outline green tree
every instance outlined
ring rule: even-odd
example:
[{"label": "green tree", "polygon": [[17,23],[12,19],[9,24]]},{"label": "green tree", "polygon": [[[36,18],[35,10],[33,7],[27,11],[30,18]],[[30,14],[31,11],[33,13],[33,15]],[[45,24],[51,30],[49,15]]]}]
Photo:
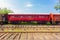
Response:
[{"label": "green tree", "polygon": [[1,9],[0,7],[0,14],[4,14],[5,17],[3,18],[6,20],[2,21],[7,24],[8,22],[8,17],[7,19],[8,14],[7,16],[8,13],[13,13],[13,11],[9,9],[5,8],[3,8]]},{"label": "green tree", "polygon": [[9,9],[5,8],[1,9],[0,7],[0,14],[4,14],[13,13],[13,11]]},{"label": "green tree", "polygon": [[59,1],[56,6],[54,6],[55,9],[59,11],[60,14],[60,0]]},{"label": "green tree", "polygon": [[58,5],[56,6],[55,7],[56,10],[60,10],[60,5]]}]

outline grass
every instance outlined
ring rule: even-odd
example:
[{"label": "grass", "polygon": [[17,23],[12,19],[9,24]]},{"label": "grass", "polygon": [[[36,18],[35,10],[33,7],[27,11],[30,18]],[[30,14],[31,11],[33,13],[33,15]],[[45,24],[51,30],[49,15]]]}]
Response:
[{"label": "grass", "polygon": [[31,23],[26,22],[22,22],[19,24],[24,24],[25,25],[27,24],[31,24],[34,25],[32,24],[36,25],[38,23],[34,22],[29,22]]}]

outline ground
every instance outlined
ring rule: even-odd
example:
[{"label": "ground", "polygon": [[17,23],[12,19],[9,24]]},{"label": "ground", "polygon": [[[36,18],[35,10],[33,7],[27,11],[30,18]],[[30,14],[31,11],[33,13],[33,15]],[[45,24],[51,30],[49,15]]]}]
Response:
[{"label": "ground", "polygon": [[0,33],[0,40],[60,40],[60,33]]},{"label": "ground", "polygon": [[[60,40],[60,25],[0,25],[0,40]],[[24,32],[26,33],[23,33]]]}]

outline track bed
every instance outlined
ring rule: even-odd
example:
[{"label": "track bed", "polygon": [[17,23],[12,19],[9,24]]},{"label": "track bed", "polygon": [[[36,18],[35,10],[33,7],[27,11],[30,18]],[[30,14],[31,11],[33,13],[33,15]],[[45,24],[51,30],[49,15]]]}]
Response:
[{"label": "track bed", "polygon": [[60,33],[0,33],[0,40],[60,40]]},{"label": "track bed", "polygon": [[51,32],[49,33],[54,32],[60,32],[60,25],[3,25],[1,26],[0,24],[0,32],[45,32],[43,33],[48,32],[46,33]]}]

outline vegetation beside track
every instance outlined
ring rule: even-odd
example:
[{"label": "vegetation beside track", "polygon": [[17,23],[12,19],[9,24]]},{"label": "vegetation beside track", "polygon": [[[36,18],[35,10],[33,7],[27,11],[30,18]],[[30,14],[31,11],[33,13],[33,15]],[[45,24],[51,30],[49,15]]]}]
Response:
[{"label": "vegetation beside track", "polygon": [[0,24],[0,30],[3,30],[0,32],[60,32],[60,25],[3,25],[1,26]]}]

